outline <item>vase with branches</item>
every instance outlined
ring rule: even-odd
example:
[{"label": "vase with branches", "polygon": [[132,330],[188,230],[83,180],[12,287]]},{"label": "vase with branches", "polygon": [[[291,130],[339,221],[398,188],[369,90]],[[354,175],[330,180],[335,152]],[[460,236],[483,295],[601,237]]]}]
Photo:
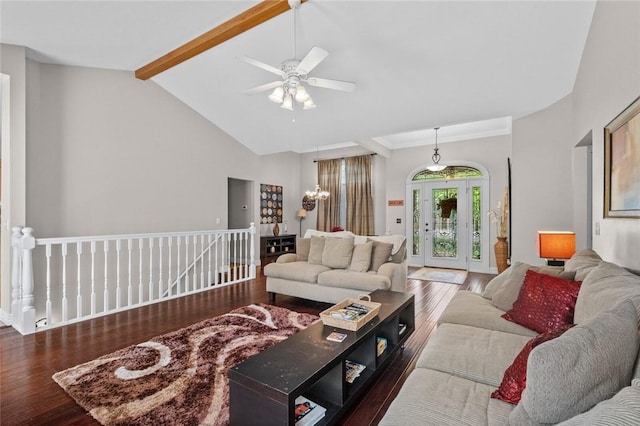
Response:
[{"label": "vase with branches", "polygon": [[497,268],[499,273],[505,270],[508,266],[508,253],[507,230],[509,211],[509,207],[508,188],[505,188],[503,200],[498,202],[498,206],[488,212],[491,222],[496,223],[496,232],[498,240],[494,247]]}]

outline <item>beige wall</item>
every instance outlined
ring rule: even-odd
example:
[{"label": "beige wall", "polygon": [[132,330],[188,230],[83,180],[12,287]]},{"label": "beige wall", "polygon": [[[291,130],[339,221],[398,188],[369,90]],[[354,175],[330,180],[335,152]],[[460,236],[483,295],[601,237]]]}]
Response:
[{"label": "beige wall", "polygon": [[640,219],[603,219],[604,149],[603,128],[640,95],[640,1],[598,1],[573,92],[573,139],[576,143],[591,130],[593,135],[593,218],[600,226],[600,235],[593,235],[593,247],[606,260],[612,261],[631,268],[640,269],[640,258],[637,253],[640,248]]}]

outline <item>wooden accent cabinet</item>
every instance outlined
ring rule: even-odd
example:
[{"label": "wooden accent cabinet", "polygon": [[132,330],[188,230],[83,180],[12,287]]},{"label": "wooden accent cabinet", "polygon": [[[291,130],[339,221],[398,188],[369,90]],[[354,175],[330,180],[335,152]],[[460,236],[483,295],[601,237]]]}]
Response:
[{"label": "wooden accent cabinet", "polygon": [[261,266],[263,267],[267,264],[273,262],[281,255],[287,253],[295,253],[296,249],[296,234],[284,234],[286,235],[272,236],[261,236],[260,241],[260,254]]}]

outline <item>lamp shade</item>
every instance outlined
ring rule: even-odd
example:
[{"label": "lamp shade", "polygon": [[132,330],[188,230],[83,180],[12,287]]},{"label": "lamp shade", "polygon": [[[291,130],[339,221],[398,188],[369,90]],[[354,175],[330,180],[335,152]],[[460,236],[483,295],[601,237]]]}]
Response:
[{"label": "lamp shade", "polygon": [[304,209],[300,209],[297,214],[298,217],[301,218],[305,218],[307,214],[307,211]]},{"label": "lamp shade", "polygon": [[570,259],[575,252],[575,232],[538,231],[538,239],[537,243],[538,247],[539,257],[549,259]]}]

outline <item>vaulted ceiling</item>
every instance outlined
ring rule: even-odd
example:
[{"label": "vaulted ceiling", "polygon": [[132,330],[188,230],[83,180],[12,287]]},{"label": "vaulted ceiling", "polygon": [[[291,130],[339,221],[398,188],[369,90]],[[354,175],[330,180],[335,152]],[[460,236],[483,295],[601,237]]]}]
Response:
[{"label": "vaulted ceiling", "polygon": [[[268,92],[249,97],[240,92],[278,78],[237,58],[247,55],[274,66],[293,56],[293,13],[288,11],[151,79],[258,155],[286,151],[305,152],[320,146],[362,145],[388,149],[432,142],[432,127],[442,126],[438,141],[454,140],[470,128],[479,135],[504,132],[508,117],[520,117],[547,107],[572,91],[596,1],[408,1],[310,0],[300,6],[297,23],[297,58],[301,58],[314,45],[327,50],[330,55],[312,72],[315,76],[356,82],[358,88],[352,93],[308,87],[318,108],[288,112],[267,99]],[[144,65],[253,6],[258,1],[0,1],[0,42],[27,46],[30,57],[40,62],[133,71]],[[471,122],[483,122],[477,128]]]}]

